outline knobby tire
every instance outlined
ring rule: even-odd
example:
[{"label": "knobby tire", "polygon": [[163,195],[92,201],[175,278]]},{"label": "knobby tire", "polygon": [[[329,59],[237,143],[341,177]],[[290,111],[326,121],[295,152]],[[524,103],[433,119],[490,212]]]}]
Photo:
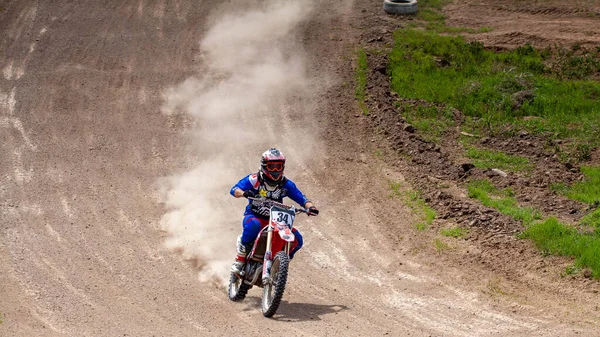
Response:
[{"label": "knobby tire", "polygon": [[[250,285],[247,284],[241,279],[232,273],[230,277],[230,281],[228,289],[228,296],[231,301],[236,301],[236,302],[244,300],[249,289],[250,289]],[[234,288],[237,282],[239,282],[238,287],[236,292]]]},{"label": "knobby tire", "polygon": [[263,314],[266,317],[272,317],[276,312],[279,306],[284,293],[287,280],[288,271],[289,263],[289,258],[284,251],[279,251],[275,256],[273,260],[273,268],[276,264],[276,261],[279,261],[279,265],[277,273],[277,278],[278,279],[274,280],[274,284],[269,287],[273,287],[273,295],[270,303],[266,303],[268,300],[268,287],[265,286],[263,294],[262,304]]}]

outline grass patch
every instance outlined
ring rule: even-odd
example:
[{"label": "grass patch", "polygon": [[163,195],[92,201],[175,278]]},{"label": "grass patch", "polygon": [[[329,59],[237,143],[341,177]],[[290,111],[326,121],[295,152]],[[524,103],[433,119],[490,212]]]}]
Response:
[{"label": "grass patch", "polygon": [[518,204],[511,189],[499,190],[487,180],[476,180],[468,184],[468,196],[482,202],[485,206],[493,208],[504,214],[521,221],[526,225],[532,224],[536,220],[541,219],[541,213],[533,208],[521,208]]},{"label": "grass patch", "polygon": [[600,69],[600,60],[593,50],[583,50],[580,45],[575,44],[570,49],[566,48],[561,48],[556,51],[557,55],[551,62],[552,67],[559,70],[557,74],[559,78],[584,78],[597,73]]},{"label": "grass patch", "polygon": [[[590,55],[583,57],[575,52],[557,56],[559,52],[551,50],[537,50],[527,45],[512,51],[496,52],[486,49],[480,42],[467,42],[461,36],[443,36],[434,32],[412,29],[395,31],[395,46],[390,55],[390,69],[392,88],[404,98],[422,99],[463,111],[468,127],[491,133],[515,133],[520,130],[527,130],[531,133],[554,138],[573,138],[579,144],[586,144],[592,149],[600,145],[600,108],[600,83],[587,78],[600,72],[600,67],[596,68]],[[437,22],[433,14],[426,14]]]},{"label": "grass patch", "polygon": [[570,187],[564,188],[566,196],[574,200],[576,200],[590,204],[600,204],[600,167],[585,166],[580,169],[585,175],[584,181],[577,183]]},{"label": "grass patch", "polygon": [[582,268],[591,268],[593,278],[600,278],[600,233],[580,233],[575,228],[561,224],[556,218],[549,218],[542,222],[534,224],[527,228],[522,234],[523,237],[533,240],[536,245],[543,253],[564,256],[575,256],[575,266]]},{"label": "grass patch", "polygon": [[367,57],[365,49],[360,49],[358,52],[358,57],[356,73],[356,81],[355,96],[362,111],[365,116],[369,114],[368,108],[364,102],[367,94],[366,90],[367,84],[368,64]]},{"label": "grass patch", "polygon": [[460,238],[464,237],[467,233],[468,232],[466,229],[458,227],[454,227],[456,228],[444,229],[441,230],[441,234],[447,237]]},{"label": "grass patch", "polygon": [[562,277],[564,277],[577,274],[581,272],[582,271],[581,268],[574,265],[570,266],[567,266],[563,272],[561,274]]},{"label": "grass patch", "polygon": [[441,253],[452,248],[450,245],[439,239],[435,239],[434,242],[434,246],[437,252],[440,253]]},{"label": "grass patch", "polygon": [[418,132],[422,134],[424,139],[433,142],[439,142],[444,133],[449,128],[454,125],[454,116],[451,110],[446,108],[441,108],[434,105],[431,106],[419,105],[415,107],[404,105],[402,108],[402,113],[410,124],[414,126]]},{"label": "grass patch", "polygon": [[585,174],[585,179],[582,181],[570,186],[563,184],[555,184],[551,186],[552,190],[564,195],[571,199],[583,202],[589,204],[592,211],[583,217],[580,222],[581,226],[594,229],[596,233],[600,234],[600,207],[600,167],[584,166],[579,169]]},{"label": "grass patch", "polygon": [[424,8],[419,10],[417,14],[417,18],[424,21],[433,22],[441,22],[443,23],[445,19],[445,16],[441,13],[435,10],[428,8]]},{"label": "grass patch", "polygon": [[591,268],[593,278],[600,278],[600,241],[600,231],[588,232],[580,232],[576,228],[562,224],[556,218],[550,218],[540,221],[542,215],[539,211],[529,208],[523,208],[518,205],[509,189],[499,190],[487,180],[472,181],[468,187],[469,197],[479,200],[485,205],[496,209],[500,212],[523,222],[527,229],[519,236],[532,240],[543,254],[550,254],[562,256],[571,256],[575,258],[575,266],[582,268]]},{"label": "grass patch", "polygon": [[473,163],[476,167],[484,169],[490,169],[495,168],[514,172],[525,171],[531,171],[533,167],[532,163],[526,158],[507,154],[502,152],[484,149],[480,149],[475,147],[469,146],[466,151],[466,155],[468,158],[475,159]]},{"label": "grass patch", "polygon": [[420,219],[420,220],[415,226],[418,231],[425,231],[432,223],[436,216],[436,212],[424,201],[418,191],[404,190],[402,183],[392,183],[390,187],[392,191],[390,197],[400,197],[403,201]]},{"label": "grass patch", "polygon": [[419,0],[418,5],[419,3],[419,10],[421,11],[425,9],[431,8],[435,9],[440,10],[446,5],[452,2],[450,1],[452,0]]},{"label": "grass patch", "polygon": [[597,209],[589,213],[581,219],[580,224],[581,225],[585,227],[589,227],[594,229],[596,233],[600,235],[600,209]]}]

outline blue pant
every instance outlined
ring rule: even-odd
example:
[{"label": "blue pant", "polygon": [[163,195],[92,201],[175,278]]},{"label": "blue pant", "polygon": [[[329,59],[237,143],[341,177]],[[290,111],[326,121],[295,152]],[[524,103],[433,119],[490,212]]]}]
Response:
[{"label": "blue pant", "polygon": [[[252,214],[245,216],[242,222],[243,229],[242,238],[242,244],[248,248],[250,248],[257,237],[260,231],[264,226],[268,225],[268,219],[261,219]],[[302,247],[303,243],[303,239],[300,233],[297,229],[293,228],[293,232],[297,243],[296,247],[290,252],[290,258],[292,258],[298,250]]]}]

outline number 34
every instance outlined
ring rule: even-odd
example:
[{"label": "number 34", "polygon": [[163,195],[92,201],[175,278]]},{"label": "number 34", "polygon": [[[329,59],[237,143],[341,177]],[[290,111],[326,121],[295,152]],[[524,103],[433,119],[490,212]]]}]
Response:
[{"label": "number 34", "polygon": [[280,212],[278,212],[277,215],[276,221],[281,223],[285,223],[288,224],[291,222],[290,219],[290,215],[286,213]]}]

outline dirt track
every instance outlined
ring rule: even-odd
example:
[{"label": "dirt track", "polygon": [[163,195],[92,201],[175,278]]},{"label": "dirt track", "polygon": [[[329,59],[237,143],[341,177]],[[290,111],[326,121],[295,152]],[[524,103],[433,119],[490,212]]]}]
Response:
[{"label": "dirt track", "polygon": [[[168,234],[159,224],[166,207],[157,201],[159,179],[190,168],[199,160],[183,133],[195,124],[186,116],[161,114],[165,91],[204,71],[198,45],[211,23],[229,7],[209,3],[179,0],[104,4],[97,1],[4,1],[0,2],[1,62],[3,76],[0,82],[0,203],[2,218],[0,232],[0,336],[169,336],[236,335],[243,329],[247,335],[321,335],[466,336],[511,335],[543,336],[598,335],[597,295],[569,288],[566,294],[541,294],[524,284],[505,285],[518,295],[498,296],[489,292],[498,276],[482,267],[463,268],[442,257],[415,254],[410,211],[389,197],[389,179],[402,180],[402,176],[376,159],[365,119],[358,118],[351,88],[354,44],[360,41],[368,18],[375,17],[382,22],[393,20],[381,13],[379,1],[370,1],[354,6],[353,1],[341,1],[332,9],[330,2],[314,1],[314,9],[290,37],[305,51],[309,79],[328,87],[310,98],[315,106],[303,116],[319,127],[317,143],[324,149],[318,157],[290,168],[290,175],[324,211],[320,217],[298,223],[307,243],[292,265],[291,276],[281,309],[272,321],[263,318],[259,309],[259,291],[253,288],[244,304],[230,302],[220,284],[199,281],[197,268],[163,245]],[[238,154],[251,163],[262,149]],[[298,120],[292,108],[280,117],[290,123]],[[241,215],[242,203],[232,203],[231,212]],[[289,154],[300,153],[302,144],[284,150]],[[258,1],[244,4],[249,9],[257,6]],[[567,298],[586,301],[580,306]],[[301,105],[297,96],[291,103]]]}]

